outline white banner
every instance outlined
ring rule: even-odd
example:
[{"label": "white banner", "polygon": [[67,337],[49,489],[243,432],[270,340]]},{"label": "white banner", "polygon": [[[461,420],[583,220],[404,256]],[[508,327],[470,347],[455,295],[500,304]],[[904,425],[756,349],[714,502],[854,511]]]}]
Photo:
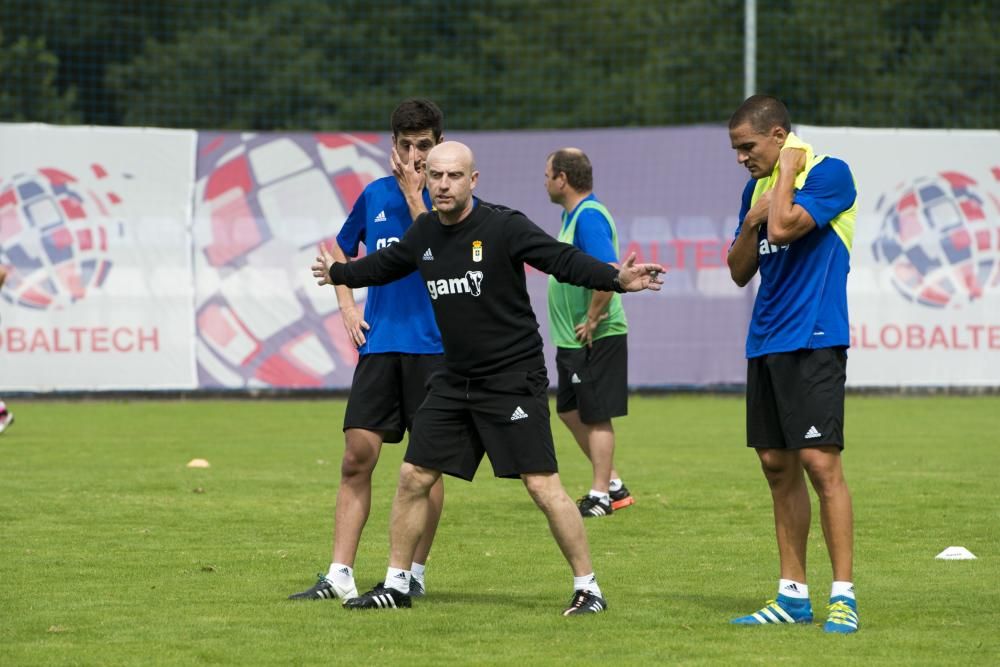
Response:
[{"label": "white banner", "polygon": [[189,227],[196,133],[189,131],[0,124],[0,262],[10,274],[0,293],[0,390],[37,391],[192,388],[196,385],[194,362],[193,284]]},{"label": "white banner", "polygon": [[848,370],[849,386],[996,386],[1000,381],[1000,131],[904,130],[802,127],[796,131],[820,153],[842,158],[850,165],[859,186],[859,209],[848,285],[852,340]]}]

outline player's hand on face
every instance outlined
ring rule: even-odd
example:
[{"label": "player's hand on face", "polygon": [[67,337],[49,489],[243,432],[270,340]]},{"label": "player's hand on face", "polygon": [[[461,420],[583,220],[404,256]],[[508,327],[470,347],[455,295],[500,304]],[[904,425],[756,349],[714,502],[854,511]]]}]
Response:
[{"label": "player's hand on face", "polygon": [[355,347],[359,347],[366,342],[366,337],[364,332],[369,330],[370,326],[363,318],[363,311],[355,307],[340,310],[344,327]]},{"label": "player's hand on face", "polygon": [[318,249],[319,254],[316,258],[311,268],[313,275],[317,280],[317,284],[321,286],[333,284],[330,278],[329,271],[335,261],[331,253],[324,243],[320,243]]},{"label": "player's hand on face", "polygon": [[779,167],[782,172],[797,174],[803,170],[805,166],[806,156],[805,150],[796,148],[784,148],[780,151],[779,158]]},{"label": "player's hand on face", "polygon": [[391,153],[391,164],[392,172],[401,190],[412,193],[420,193],[425,187],[425,175],[422,169],[418,171],[416,150],[412,145],[409,149],[408,161],[404,163],[396,148],[394,143]]},{"label": "player's hand on face", "polygon": [[655,291],[660,290],[663,282],[659,275],[665,271],[663,265],[652,263],[636,264],[636,254],[632,252],[621,266],[619,273],[619,282],[623,289],[630,292],[640,291],[646,288]]}]

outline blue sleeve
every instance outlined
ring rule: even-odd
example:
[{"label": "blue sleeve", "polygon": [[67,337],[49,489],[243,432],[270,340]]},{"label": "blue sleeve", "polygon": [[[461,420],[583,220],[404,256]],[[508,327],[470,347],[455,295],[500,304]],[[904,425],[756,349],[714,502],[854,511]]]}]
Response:
[{"label": "blue sleeve", "polygon": [[738,223],[734,235],[734,240],[739,236],[743,222],[751,206],[752,197],[757,181],[754,179],[750,179],[745,187],[741,197],[741,206],[738,218]]},{"label": "blue sleeve", "polygon": [[585,209],[577,216],[574,244],[583,251],[599,260],[608,263],[618,263],[617,249],[613,242],[611,228],[606,218],[600,211],[593,209]]},{"label": "blue sleeve", "polygon": [[808,212],[819,227],[826,226],[835,218],[853,205],[857,195],[855,184],[848,165],[840,159],[827,157],[812,168],[802,188],[794,196],[793,203],[801,206]]},{"label": "blue sleeve", "polygon": [[358,198],[336,238],[338,244],[347,256],[352,258],[357,257],[360,243],[365,243],[366,235],[366,221],[368,217],[366,213],[367,208],[366,204],[368,191],[367,187]]}]

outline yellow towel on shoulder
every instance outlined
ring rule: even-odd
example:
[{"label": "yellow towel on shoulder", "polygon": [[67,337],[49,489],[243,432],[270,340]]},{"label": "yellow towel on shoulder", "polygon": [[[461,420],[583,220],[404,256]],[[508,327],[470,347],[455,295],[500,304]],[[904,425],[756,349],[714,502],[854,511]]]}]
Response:
[{"label": "yellow towel on shoulder", "polygon": [[[805,168],[797,175],[794,187],[797,190],[802,188],[815,157],[813,147],[809,144],[803,141],[795,134],[790,132],[787,136],[781,151],[792,149],[804,150],[806,153]],[[768,178],[764,190],[770,190],[777,183],[779,171],[779,166],[777,162],[771,174]]]}]

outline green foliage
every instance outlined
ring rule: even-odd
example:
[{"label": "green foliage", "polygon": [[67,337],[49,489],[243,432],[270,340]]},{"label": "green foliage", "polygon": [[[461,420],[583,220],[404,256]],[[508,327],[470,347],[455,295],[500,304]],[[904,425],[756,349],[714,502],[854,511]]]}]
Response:
[{"label": "green foliage", "polygon": [[[113,0],[10,0],[0,5],[0,20],[13,44],[44,45],[59,59],[54,82],[58,97],[86,122],[222,129],[386,130],[388,112],[403,96],[424,95],[439,101],[453,129],[506,129],[668,125],[725,121],[743,96],[743,0],[548,0],[493,0],[489,2],[357,0],[219,0],[211,4],[189,0],[152,0],[124,5]],[[878,0],[831,3],[824,0],[758,2],[758,89],[786,99],[796,122],[829,125],[999,127],[997,55],[1000,4],[986,0]],[[52,87],[51,65],[35,59],[7,90],[16,99],[33,99],[32,82],[43,79]],[[26,111],[28,120],[42,119],[43,109]]]},{"label": "green foliage", "polygon": [[[351,613],[331,602],[293,603],[284,596],[310,586],[329,560],[332,514],[342,450],[343,401],[8,401],[18,420],[0,439],[4,482],[0,487],[0,610],[0,665],[370,664],[577,665],[588,659],[631,665],[695,664],[996,665],[1000,658],[995,629],[1000,621],[1000,549],[996,443],[1000,397],[848,397],[846,469],[856,516],[856,571],[862,630],[851,638],[825,636],[819,627],[831,576],[816,509],[809,541],[810,585],[817,624],[803,627],[735,628],[727,620],[757,608],[776,590],[777,565],[768,492],[754,454],[743,445],[743,397],[672,396],[631,398],[629,417],[616,421],[618,466],[638,502],[620,513],[586,523],[595,566],[611,610],[600,618],[564,619],[557,613],[570,596],[571,574],[521,483],[493,479],[485,462],[474,484],[448,479],[444,514],[428,569],[429,595],[408,611]],[[389,510],[403,447],[386,445],[374,477],[373,506],[356,565],[358,585],[367,588],[385,574]],[[590,484],[590,467],[557,419],[554,428],[564,484],[576,496]],[[949,545],[964,545],[979,557],[975,562],[936,562],[934,555]],[[210,460],[210,469],[186,469],[185,463],[196,456]]]},{"label": "green foliage", "polygon": [[43,39],[21,36],[11,43],[6,43],[0,31],[0,122],[25,122],[30,121],[56,123],[79,123],[79,115],[74,109],[74,93],[72,89],[60,94],[55,85],[55,78],[59,63],[55,55],[47,50]]}]

